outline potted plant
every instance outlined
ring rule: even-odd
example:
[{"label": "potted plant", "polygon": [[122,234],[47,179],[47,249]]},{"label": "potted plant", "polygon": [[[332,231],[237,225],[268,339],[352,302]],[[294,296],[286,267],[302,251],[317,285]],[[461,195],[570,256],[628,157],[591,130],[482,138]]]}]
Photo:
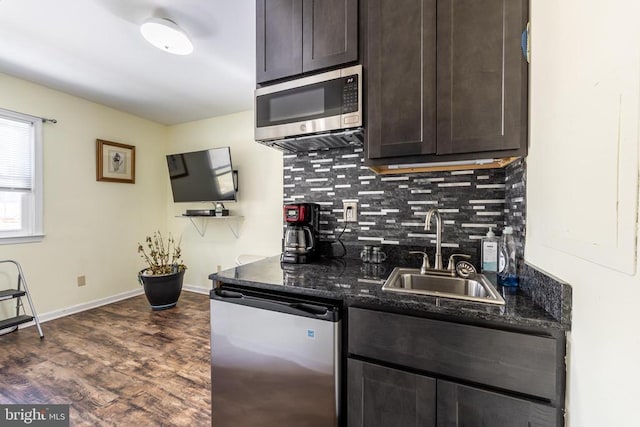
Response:
[{"label": "potted plant", "polygon": [[146,296],[153,310],[162,310],[175,307],[181,292],[184,273],[186,267],[181,259],[180,242],[176,243],[170,233],[166,243],[160,231],[156,231],[145,239],[146,245],[138,244],[138,252],[148,265],[138,273],[139,283],[143,286]]}]

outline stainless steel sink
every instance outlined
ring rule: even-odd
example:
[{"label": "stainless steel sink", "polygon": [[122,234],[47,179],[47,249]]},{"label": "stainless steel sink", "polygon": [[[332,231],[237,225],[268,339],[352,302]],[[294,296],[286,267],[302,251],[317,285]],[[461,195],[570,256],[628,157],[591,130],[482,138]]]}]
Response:
[{"label": "stainless steel sink", "polygon": [[420,274],[420,269],[415,269],[401,268],[397,267],[392,272],[384,284],[381,290],[413,294],[429,295],[439,297],[467,300],[501,305],[505,305],[505,301],[488,279],[483,274],[477,274],[469,278],[463,278],[447,276],[426,274]]}]

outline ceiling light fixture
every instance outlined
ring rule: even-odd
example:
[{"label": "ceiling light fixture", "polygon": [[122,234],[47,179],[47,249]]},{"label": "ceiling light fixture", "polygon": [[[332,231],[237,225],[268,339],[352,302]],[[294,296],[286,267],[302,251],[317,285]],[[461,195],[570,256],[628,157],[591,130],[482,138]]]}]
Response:
[{"label": "ceiling light fixture", "polygon": [[194,48],[192,43],[186,33],[174,22],[165,18],[151,18],[142,24],[140,29],[143,36],[146,40],[154,46],[164,51],[178,55],[187,55],[193,52]]}]

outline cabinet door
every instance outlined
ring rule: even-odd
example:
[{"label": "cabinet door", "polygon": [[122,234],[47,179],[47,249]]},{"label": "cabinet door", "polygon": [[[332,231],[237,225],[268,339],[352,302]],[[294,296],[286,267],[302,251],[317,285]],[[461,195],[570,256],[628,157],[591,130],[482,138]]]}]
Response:
[{"label": "cabinet door", "polygon": [[528,15],[527,0],[438,0],[438,49],[437,53],[438,73],[437,95],[438,101],[437,154],[465,153],[526,148],[527,128],[527,64],[520,47],[521,33],[525,27]]},{"label": "cabinet door", "polygon": [[436,85],[436,0],[369,0],[362,8],[365,45],[364,64],[367,101],[367,155],[370,159],[435,153],[435,138],[436,114],[435,107]]},{"label": "cabinet door", "polygon": [[438,427],[482,427],[486,426],[499,427],[549,427],[562,426],[562,417],[558,409],[545,405],[492,392],[465,386],[450,382],[438,380],[437,385],[438,394],[437,399]]},{"label": "cabinet door", "polygon": [[256,0],[256,81],[260,83],[302,73],[302,5],[301,0]]},{"label": "cabinet door", "polygon": [[422,427],[435,426],[436,408],[436,383],[434,379],[353,359],[348,359],[348,427],[397,427],[418,426]]},{"label": "cabinet door", "polygon": [[303,0],[303,20],[302,71],[307,72],[358,60],[358,0]]}]

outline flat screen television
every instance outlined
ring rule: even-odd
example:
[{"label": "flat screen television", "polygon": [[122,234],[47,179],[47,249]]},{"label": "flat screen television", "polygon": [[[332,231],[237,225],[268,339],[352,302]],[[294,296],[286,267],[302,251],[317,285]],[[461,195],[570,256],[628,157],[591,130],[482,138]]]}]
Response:
[{"label": "flat screen television", "polygon": [[237,172],[233,171],[230,152],[230,146],[199,151],[166,155],[174,202],[227,202],[236,201],[237,183]]}]

